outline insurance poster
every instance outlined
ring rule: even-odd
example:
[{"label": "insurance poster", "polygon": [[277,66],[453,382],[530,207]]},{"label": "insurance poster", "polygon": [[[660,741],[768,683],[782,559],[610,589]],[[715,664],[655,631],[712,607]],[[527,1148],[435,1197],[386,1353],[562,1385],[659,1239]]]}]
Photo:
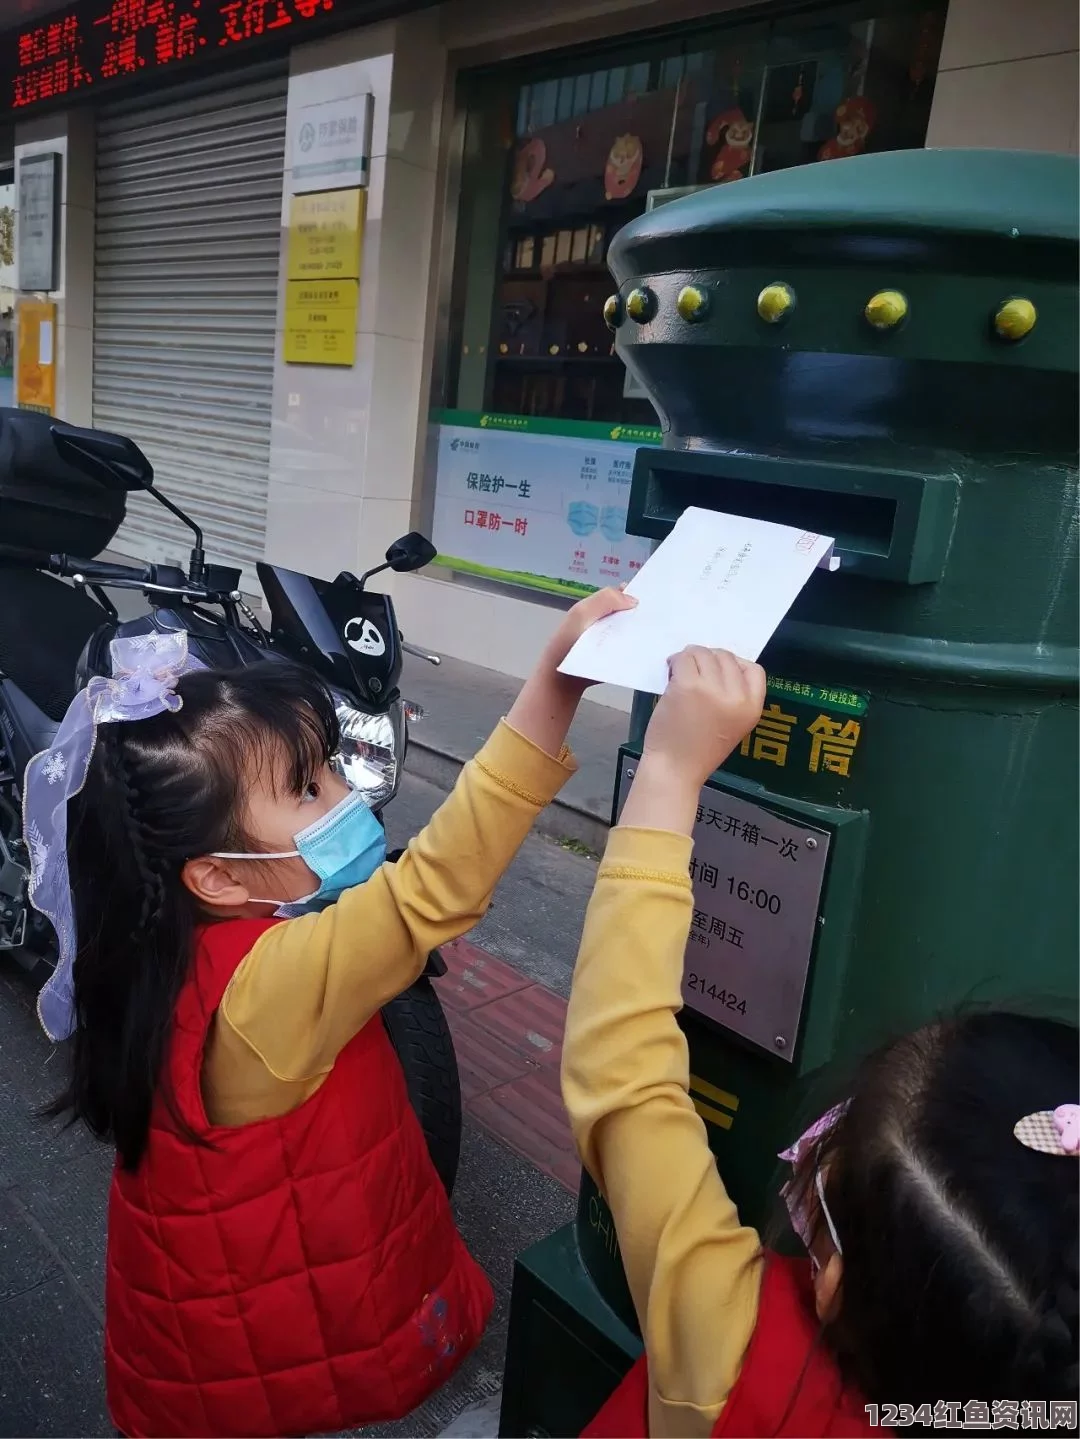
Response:
[{"label": "insurance poster", "polygon": [[648,427],[558,425],[523,418],[445,411],[437,428],[436,494],[433,539],[444,565],[493,578],[558,592],[580,592],[629,580],[649,555],[650,541],[627,534],[627,513],[635,450],[639,445],[659,443],[659,432]]}]

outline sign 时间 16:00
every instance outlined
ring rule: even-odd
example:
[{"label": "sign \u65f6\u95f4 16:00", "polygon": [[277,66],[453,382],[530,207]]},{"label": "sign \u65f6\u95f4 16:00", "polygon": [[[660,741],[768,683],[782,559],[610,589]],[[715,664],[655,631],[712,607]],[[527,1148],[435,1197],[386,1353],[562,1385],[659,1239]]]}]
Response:
[{"label": "sign \u65f6\u95f4 16:00", "polygon": [[630,580],[649,555],[649,541],[626,533],[627,510],[635,446],[616,440],[489,428],[480,423],[439,425],[438,434],[434,539],[444,563],[480,574],[546,588],[595,588]]},{"label": "sign \u65f6\u95f4 16:00", "polygon": [[[691,866],[694,905],[685,962],[682,993],[687,1006],[787,1061],[794,1056],[831,835],[709,784],[701,790],[694,832],[694,855]],[[635,762],[622,758],[618,791],[620,810],[633,778]]]}]

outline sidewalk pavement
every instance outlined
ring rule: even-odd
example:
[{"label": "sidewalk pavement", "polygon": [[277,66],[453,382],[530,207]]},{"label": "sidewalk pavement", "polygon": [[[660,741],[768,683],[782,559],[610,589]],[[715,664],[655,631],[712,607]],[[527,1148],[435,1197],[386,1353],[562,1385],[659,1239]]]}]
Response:
[{"label": "sidewalk pavement", "polygon": [[459,940],[441,949],[449,972],[435,983],[453,1036],[466,1114],[478,1125],[573,1194],[577,1192],[580,1168],[560,1094],[559,1075],[567,1001],[468,941]]},{"label": "sidewalk pavement", "polygon": [[[515,678],[452,658],[443,658],[439,668],[406,654],[399,688],[405,698],[423,706],[425,717],[410,727],[409,771],[448,791],[462,765],[475,754],[502,715],[507,713],[523,682]],[[603,848],[610,819],[618,748],[628,737],[629,715],[584,698],[569,737],[580,768],[551,807],[540,818],[537,828],[555,838],[576,840],[598,854]]]}]

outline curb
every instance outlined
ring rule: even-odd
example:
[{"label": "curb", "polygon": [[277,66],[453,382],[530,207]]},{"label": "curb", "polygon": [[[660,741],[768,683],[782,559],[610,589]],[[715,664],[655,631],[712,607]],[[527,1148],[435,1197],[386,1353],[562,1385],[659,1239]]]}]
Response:
[{"label": "curb", "polygon": [[[558,797],[540,813],[533,829],[557,841],[570,839],[586,846],[597,855],[602,854],[607,841],[609,826],[608,818]],[[452,789],[466,760],[443,749],[427,744],[412,731],[409,737],[406,772],[431,783],[446,793]]]}]

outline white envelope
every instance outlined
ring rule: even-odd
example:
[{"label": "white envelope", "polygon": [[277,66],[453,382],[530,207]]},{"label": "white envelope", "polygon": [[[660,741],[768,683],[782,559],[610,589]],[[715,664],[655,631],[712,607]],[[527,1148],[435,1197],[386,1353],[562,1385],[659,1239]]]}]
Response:
[{"label": "white envelope", "polygon": [[636,609],[614,614],[592,626],[575,644],[559,668],[563,673],[657,694],[663,693],[668,681],[668,658],[690,644],[726,649],[749,661],[758,657],[815,568],[835,569],[840,562],[833,555],[834,539],[779,524],[689,507],[625,589],[639,600]]}]

